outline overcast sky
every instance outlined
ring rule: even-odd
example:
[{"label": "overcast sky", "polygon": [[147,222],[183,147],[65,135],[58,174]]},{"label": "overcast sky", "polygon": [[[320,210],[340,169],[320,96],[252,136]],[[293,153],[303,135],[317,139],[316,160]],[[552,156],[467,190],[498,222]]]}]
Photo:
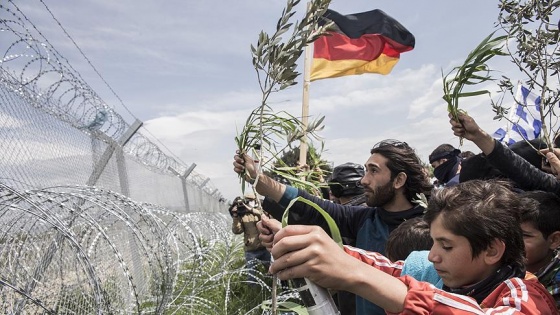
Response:
[{"label": "overcast sky", "polygon": [[[232,168],[236,134],[252,110],[259,105],[261,95],[251,60],[250,44],[255,44],[261,30],[272,33],[286,1],[282,0],[165,0],[107,0],[83,1],[27,0],[16,3],[45,36],[105,101],[130,122],[136,117],[145,123],[145,127],[186,164],[197,163],[196,171],[210,178],[212,184],[229,200],[240,194],[239,182]],[[425,162],[435,147],[442,143],[460,144],[450,131],[445,104],[442,100],[442,72],[461,64],[468,53],[492,31],[498,14],[497,1],[485,0],[455,1],[415,1],[333,0],[330,8],[343,14],[362,12],[378,8],[397,19],[416,36],[416,49],[401,55],[401,60],[388,76],[370,74],[315,81],[310,86],[310,119],[325,115],[325,130],[321,132],[327,149],[322,157],[335,165],[347,162],[365,163],[371,146],[380,140],[392,138],[408,142]],[[492,120],[493,113],[487,97],[477,97],[460,104],[488,131],[492,132],[505,123]],[[302,84],[275,94],[271,107],[276,110],[285,110],[297,116],[301,115]],[[46,5],[132,113],[128,114],[49,14]],[[470,142],[460,149],[479,152]],[[507,60],[496,62],[496,67],[507,66]]]}]

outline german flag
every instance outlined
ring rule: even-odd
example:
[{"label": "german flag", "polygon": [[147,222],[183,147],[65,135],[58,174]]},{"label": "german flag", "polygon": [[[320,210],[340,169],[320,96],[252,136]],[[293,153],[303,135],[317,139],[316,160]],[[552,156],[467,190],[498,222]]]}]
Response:
[{"label": "german flag", "polygon": [[328,34],[319,38],[315,41],[311,74],[311,81],[320,79],[367,73],[389,74],[400,58],[400,53],[412,50],[415,44],[415,38],[404,26],[381,10],[377,9],[371,11],[348,15],[343,15],[329,9],[323,16],[325,20],[334,22],[336,29]]}]

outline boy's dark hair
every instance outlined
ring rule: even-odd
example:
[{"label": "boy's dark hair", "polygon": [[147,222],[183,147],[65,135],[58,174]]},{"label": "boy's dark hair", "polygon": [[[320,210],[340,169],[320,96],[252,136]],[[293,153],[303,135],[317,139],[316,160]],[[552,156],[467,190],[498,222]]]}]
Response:
[{"label": "boy's dark hair", "polygon": [[433,244],[433,241],[430,235],[430,225],[421,217],[416,217],[407,220],[402,223],[394,230],[391,233],[386,244],[386,256],[392,261],[403,260],[407,258],[412,251],[430,250]]},{"label": "boy's dark hair", "polygon": [[404,186],[405,190],[405,195],[409,201],[417,198],[417,194],[429,192],[433,188],[425,172],[421,161],[412,148],[405,142],[389,139],[378,143],[370,150],[370,154],[378,153],[388,159],[387,166],[391,172],[391,181],[401,172],[405,173],[407,176],[406,182]]},{"label": "boy's dark hair", "polygon": [[560,197],[554,193],[541,191],[529,191],[521,194],[521,196],[536,201],[536,211],[523,211],[522,214],[521,222],[532,222],[538,230],[542,233],[545,239],[551,234],[556,231],[560,231]]},{"label": "boy's dark hair", "polygon": [[472,258],[476,257],[490,246],[495,238],[505,243],[505,249],[501,263],[524,267],[524,248],[523,235],[520,227],[522,210],[526,207],[534,207],[534,203],[529,203],[526,198],[522,198],[511,190],[511,186],[504,182],[476,180],[471,180],[455,186],[445,188],[434,192],[431,197],[424,218],[431,225],[438,216],[442,216],[444,227],[457,235],[465,237],[469,241],[472,251]]}]

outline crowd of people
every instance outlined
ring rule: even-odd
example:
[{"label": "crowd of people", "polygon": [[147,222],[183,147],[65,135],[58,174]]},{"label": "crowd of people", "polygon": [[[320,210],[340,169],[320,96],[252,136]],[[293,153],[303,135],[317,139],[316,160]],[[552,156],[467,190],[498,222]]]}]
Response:
[{"label": "crowd of people", "polygon": [[[454,135],[473,142],[482,152],[465,154],[447,143],[439,146],[428,156],[436,181],[430,180],[429,174],[410,144],[395,140],[385,140],[374,145],[363,167],[355,163],[346,163],[335,168],[329,182],[331,199],[324,199],[275,180],[258,171],[253,159],[245,154],[236,154],[233,163],[235,172],[243,175],[275,210],[262,215],[255,223],[260,243],[275,258],[268,270],[282,280],[306,278],[343,296],[355,295],[354,303],[337,303],[341,314],[381,314],[392,313],[415,314],[558,314],[560,305],[560,259],[557,252],[560,244],[560,149],[550,149],[534,142],[512,148],[500,143],[478,126],[472,117],[461,112],[457,120],[450,116],[450,124]],[[297,202],[290,209],[289,224],[283,229],[279,221],[284,210],[295,197],[302,197],[315,203],[328,213],[337,224],[344,243],[343,247],[332,240],[320,214],[307,203]]]}]

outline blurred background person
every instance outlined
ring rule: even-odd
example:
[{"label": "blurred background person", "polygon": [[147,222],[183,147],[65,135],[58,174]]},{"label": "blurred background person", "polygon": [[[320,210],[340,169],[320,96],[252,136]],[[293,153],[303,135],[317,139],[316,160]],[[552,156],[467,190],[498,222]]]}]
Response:
[{"label": "blurred background person", "polygon": [[344,205],[359,205],[366,206],[366,199],[364,195],[364,189],[359,182],[365,174],[364,166],[356,163],[348,162],[337,166],[333,169],[333,173],[328,181],[329,188],[332,201]]},{"label": "blurred background person", "polygon": [[255,195],[251,193],[245,195],[244,198],[240,197],[236,197],[228,210],[233,219],[232,228],[234,234],[244,234],[244,248],[246,267],[248,270],[248,280],[250,285],[256,285],[257,280],[256,273],[256,269],[259,263],[262,263],[267,270],[270,264],[271,258],[269,251],[263,246],[259,238],[259,232],[256,225],[260,220],[263,213],[262,209],[258,208]]},{"label": "blurred background person", "polygon": [[433,173],[437,180],[434,184],[437,187],[449,187],[457,185],[459,182],[459,176],[461,169],[461,164],[462,158],[460,157],[461,151],[449,144],[442,144],[435,148],[429,156],[429,162],[433,169]]}]

